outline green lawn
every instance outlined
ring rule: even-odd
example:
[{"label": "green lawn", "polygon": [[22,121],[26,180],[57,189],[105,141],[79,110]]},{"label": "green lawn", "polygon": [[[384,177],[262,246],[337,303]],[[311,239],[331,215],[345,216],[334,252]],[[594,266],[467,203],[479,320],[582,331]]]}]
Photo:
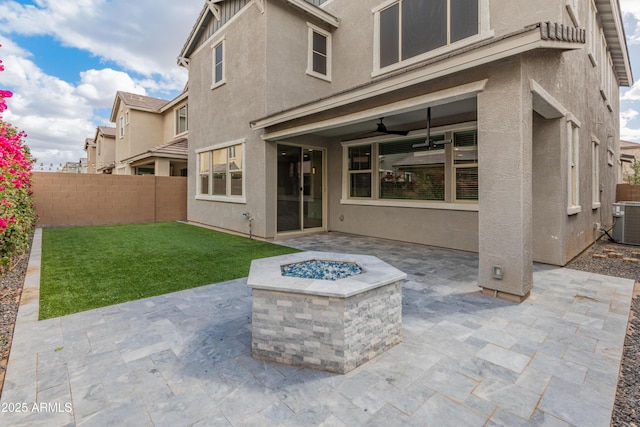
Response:
[{"label": "green lawn", "polygon": [[298,252],[294,249],[176,222],[164,223],[89,227],[43,229],[41,282],[40,291],[40,319],[50,318],[133,300],[248,276],[250,260]]}]

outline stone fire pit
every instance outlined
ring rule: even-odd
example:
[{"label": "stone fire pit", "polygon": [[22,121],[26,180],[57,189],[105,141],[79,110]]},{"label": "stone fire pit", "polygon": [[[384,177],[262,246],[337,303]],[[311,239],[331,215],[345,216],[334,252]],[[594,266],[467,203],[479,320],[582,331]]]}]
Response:
[{"label": "stone fire pit", "polygon": [[[304,252],[252,261],[247,284],[252,290],[252,356],[258,359],[340,373],[345,373],[375,357],[402,341],[401,330],[402,291],[401,284],[406,274],[373,256],[318,252]],[[317,276],[313,272],[319,268],[331,270],[328,274]]]}]

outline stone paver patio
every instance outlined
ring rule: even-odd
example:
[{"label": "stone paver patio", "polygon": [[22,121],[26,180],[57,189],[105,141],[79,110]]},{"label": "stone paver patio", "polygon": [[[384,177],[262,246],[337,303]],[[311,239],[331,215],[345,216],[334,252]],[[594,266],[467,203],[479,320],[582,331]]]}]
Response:
[{"label": "stone paver patio", "polygon": [[334,374],[257,361],[250,358],[251,330],[251,298],[246,278],[37,322],[41,230],[37,231],[17,322],[1,403],[0,425],[22,426],[179,426],[183,425],[206,426],[521,426],[609,426],[634,281],[536,264],[532,296],[520,305],[481,295],[476,284],[478,255],[334,233],[298,237],[281,243],[302,249],[375,255],[409,275],[403,286],[403,343],[345,375]]}]

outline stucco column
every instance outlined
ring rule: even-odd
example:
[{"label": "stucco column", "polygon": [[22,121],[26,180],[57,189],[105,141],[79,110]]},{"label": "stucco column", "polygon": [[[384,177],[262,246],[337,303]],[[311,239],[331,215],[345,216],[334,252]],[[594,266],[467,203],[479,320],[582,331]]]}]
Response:
[{"label": "stucco column", "polygon": [[528,296],[533,284],[532,191],[532,122],[533,112],[530,92],[522,84],[519,65],[511,63],[490,78],[486,90],[478,94],[479,170],[479,262],[478,284],[485,293],[516,301],[522,301]]},{"label": "stucco column", "polygon": [[154,172],[155,176],[170,176],[170,160],[168,159],[160,158],[156,158],[155,161]]}]

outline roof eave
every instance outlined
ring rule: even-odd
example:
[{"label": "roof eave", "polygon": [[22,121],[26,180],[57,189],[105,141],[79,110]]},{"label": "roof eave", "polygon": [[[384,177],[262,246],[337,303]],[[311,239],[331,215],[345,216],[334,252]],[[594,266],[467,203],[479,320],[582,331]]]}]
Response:
[{"label": "roof eave", "polygon": [[303,0],[284,0],[289,4],[308,14],[334,28],[338,28],[340,24],[340,19],[320,8]]},{"label": "roof eave", "polygon": [[599,13],[604,33],[614,66],[615,72],[620,86],[632,86],[634,82],[629,56],[624,27],[620,8],[618,0],[596,0],[595,2]]}]

